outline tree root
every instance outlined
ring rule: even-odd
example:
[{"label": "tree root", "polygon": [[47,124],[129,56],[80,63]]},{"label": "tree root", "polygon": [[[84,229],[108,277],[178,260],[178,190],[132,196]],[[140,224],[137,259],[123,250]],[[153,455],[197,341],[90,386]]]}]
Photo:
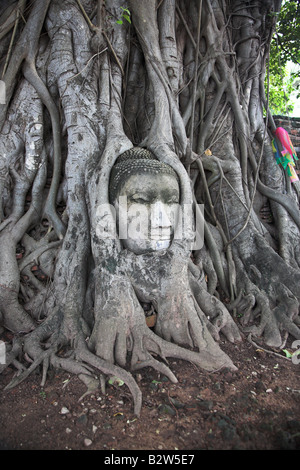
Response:
[{"label": "tree root", "polygon": [[[131,373],[107,360],[99,357],[99,346],[95,354],[85,340],[82,331],[77,329],[76,340],[67,355],[62,356],[59,352],[63,346],[70,346],[69,341],[61,337],[63,329],[58,310],[31,333],[25,336],[23,340],[19,338],[11,351],[7,365],[14,365],[17,357],[22,352],[32,361],[29,367],[24,370],[24,366],[18,367],[18,372],[5,389],[10,389],[20,384],[35,370],[41,366],[42,370],[41,386],[45,385],[47,374],[49,367],[59,368],[77,375],[87,386],[87,393],[89,393],[89,385],[91,381],[94,388],[96,380],[103,390],[103,374],[110,377],[115,376],[121,379],[128,387],[132,395],[134,404],[134,413],[140,415],[142,400],[141,392]],[[127,344],[131,343],[132,348],[127,351],[131,357],[130,367],[131,371],[136,371],[146,367],[150,367],[169,378],[171,382],[177,383],[177,379],[168,366],[167,358],[171,357],[191,362],[203,369],[210,371],[215,371],[224,367],[237,370],[231,361],[218,347],[213,351],[209,349],[199,352],[192,351],[166,341],[158,336],[146,326],[145,318],[142,317],[143,324],[132,326],[131,331],[131,339]],[[110,342],[109,347],[116,351],[115,342]],[[101,342],[107,346],[107,342],[102,337]],[[101,372],[100,378],[96,376]]]},{"label": "tree root", "polygon": [[[250,333],[257,337],[263,337],[266,344],[271,347],[279,348],[283,347],[285,334],[288,333],[298,339],[300,332],[296,322],[299,317],[299,301],[295,293],[290,291],[290,289],[284,284],[285,280],[282,275],[282,283],[274,275],[273,284],[266,284],[262,267],[259,270],[253,263],[248,270],[248,274],[238,255],[235,259],[238,273],[239,287],[241,294],[237,300],[228,307],[231,311],[235,308],[237,311],[242,330],[245,334]],[[281,265],[277,261],[277,269],[280,276]],[[292,289],[296,292],[294,285]]]},{"label": "tree root", "polygon": [[[45,350],[41,348],[40,341],[43,337],[45,333],[44,325],[42,325],[31,334],[25,338],[23,352],[29,354],[33,361],[27,369],[22,368],[21,374],[19,372],[5,388],[7,390],[14,388],[22,382],[35,370],[42,364],[43,368],[41,386],[45,385],[48,368],[51,366],[65,370],[82,378],[82,375],[95,378],[96,371],[100,371],[104,374],[110,376],[116,376],[122,380],[128,387],[133,397],[134,405],[134,414],[140,415],[142,400],[141,392],[132,375],[125,370],[102,359],[89,351],[81,332],[78,332],[77,344],[73,347],[71,356],[67,357],[61,357],[57,354],[62,346],[58,339]],[[15,356],[20,353],[20,349],[21,341],[19,340],[16,347],[11,352],[6,365],[14,364]]]},{"label": "tree root", "polygon": [[[241,90],[253,79],[245,74],[240,85],[234,75],[248,62],[238,51],[232,52],[213,19],[214,9],[208,1],[199,15],[190,15],[191,29],[185,20],[196,8],[193,2],[182,2],[181,10],[171,2],[146,2],[128,1],[132,14],[132,26],[137,34],[130,48],[126,37],[128,29],[116,26],[115,19],[122,0],[106,0],[106,17],[98,2],[98,27],[90,20],[80,2],[62,2],[45,0],[34,4],[6,68],[4,79],[7,90],[6,105],[1,105],[0,129],[4,124],[8,107],[9,113],[2,136],[4,163],[1,178],[12,175],[12,183],[1,183],[0,194],[5,203],[0,209],[3,220],[0,226],[2,249],[0,259],[0,317],[6,327],[21,333],[35,329],[23,337],[17,337],[7,355],[7,364],[16,368],[18,372],[6,389],[19,385],[37,368],[42,368],[41,385],[45,385],[49,367],[60,368],[78,376],[86,385],[88,394],[100,385],[104,392],[104,376],[117,376],[127,385],[132,395],[136,415],[141,412],[141,392],[131,373],[149,366],[176,384],[177,380],[168,363],[169,357],[188,361],[207,371],[237,368],[217,344],[222,333],[231,343],[241,340],[240,331],[226,308],[217,297],[217,286],[233,302],[227,307],[241,323],[242,331],[261,336],[270,347],[282,347],[288,333],[300,339],[299,301],[299,250],[297,246],[299,223],[299,209],[296,202],[271,183],[258,181],[253,187],[283,210],[277,212],[277,225],[289,214],[295,231],[288,250],[284,242],[291,235],[283,223],[279,231],[279,252],[286,263],[264,241],[259,246],[260,221],[254,213],[250,192],[258,166],[255,156],[247,144],[259,123],[248,130],[247,103],[240,102]],[[179,176],[182,204],[197,204],[197,196],[209,201],[208,212],[222,236],[223,247],[219,250],[213,228],[205,222],[205,248],[197,253],[209,273],[208,291],[188,269],[192,236],[182,240],[183,252],[175,242],[168,254],[155,259],[122,260],[121,240],[105,240],[97,233],[100,223],[99,206],[108,203],[108,187],[111,168],[117,157],[133,145],[141,145],[152,151],[158,159],[172,166]],[[43,310],[46,319],[38,327],[20,303],[20,290],[27,305],[37,312],[46,289],[28,272],[30,288],[20,284],[20,271],[30,270],[30,264],[45,251],[51,249],[51,285],[53,290]],[[67,233],[57,211],[57,192],[63,176],[69,217]],[[44,215],[48,217],[59,239],[64,238],[61,249],[56,238],[38,239],[41,232],[35,229]],[[183,22],[187,37],[175,38],[176,23],[165,19],[170,4]],[[150,302],[157,312],[155,330],[148,329],[141,305],[143,301]],[[101,44],[104,35],[109,48],[92,52],[90,46],[91,34],[83,20],[82,13]],[[23,243],[32,230],[34,235],[25,250],[26,255],[19,263],[16,259],[16,246]],[[233,44],[247,46],[246,37],[238,37],[243,28],[233,28]],[[131,94],[135,106],[128,106],[126,92],[135,81],[139,89]],[[14,97],[17,74],[21,67],[24,76]],[[37,133],[29,137],[33,124],[38,124],[40,139],[36,141]],[[39,157],[39,166],[27,168],[31,157]],[[89,285],[92,269],[89,264],[91,257],[95,272],[94,286]],[[126,119],[130,124],[130,141],[123,128]],[[46,33],[40,42],[40,33],[46,17]],[[203,158],[204,148],[211,149],[215,154]],[[27,368],[19,361],[22,354],[30,363]],[[50,190],[44,191],[47,176],[51,179]],[[28,211],[25,203],[30,191],[32,200]],[[190,174],[197,173],[193,183],[198,183],[192,190]],[[62,125],[67,133],[61,149]],[[85,325],[87,304],[90,330]],[[234,54],[238,62],[229,60],[225,56]],[[270,145],[268,158],[275,164]],[[193,35],[197,29],[198,33],[198,47]],[[47,191],[48,197],[45,207],[42,200]],[[54,96],[60,102],[60,109],[56,106]],[[195,66],[199,58],[201,62],[199,70]],[[191,158],[194,150],[199,156]],[[49,111],[45,114],[42,102]],[[91,61],[97,55],[99,62]]]},{"label": "tree root", "polygon": [[[95,386],[95,380],[99,384],[99,379],[95,377],[99,371],[103,374],[110,377],[115,376],[122,380],[127,386],[132,394],[134,405],[134,413],[138,415],[140,414],[142,403],[142,394],[132,375],[124,369],[100,358],[90,351],[82,338],[79,340],[74,348],[70,357],[61,357],[57,355],[59,348],[58,344],[52,344],[49,349],[44,350],[36,342],[34,337],[37,330],[30,336],[25,339],[24,351],[33,356],[33,361],[30,366],[26,369],[22,366],[17,374],[5,388],[7,390],[14,388],[21,383],[35,370],[42,364],[42,374],[41,387],[45,385],[47,373],[50,366],[64,370],[77,375],[88,387],[86,394],[90,392],[88,384],[91,380]],[[169,356],[192,362],[200,367],[207,366],[208,370],[213,370],[211,366],[211,358],[207,352],[200,354],[196,353],[166,342],[155,335],[150,330],[143,342],[142,351],[139,347],[135,347],[132,353],[131,370],[136,371],[146,367],[152,367],[160,373],[166,375],[173,383],[177,383],[177,379],[166,364],[156,359],[145,349],[145,344],[153,352],[162,356],[164,360]],[[217,368],[226,367],[236,370],[230,361],[221,361],[217,357],[218,363]],[[15,365],[15,361],[14,356],[20,353],[20,341],[17,347],[9,359],[7,365]],[[91,391],[96,391],[94,386]]]}]

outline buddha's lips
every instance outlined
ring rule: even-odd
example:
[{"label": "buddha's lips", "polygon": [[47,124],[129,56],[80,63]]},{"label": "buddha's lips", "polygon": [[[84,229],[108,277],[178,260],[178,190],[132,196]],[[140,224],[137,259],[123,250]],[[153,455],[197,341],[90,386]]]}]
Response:
[{"label": "buddha's lips", "polygon": [[152,229],[150,232],[150,239],[153,241],[166,241],[171,239],[172,237],[172,232],[170,227],[166,227],[168,228]]}]

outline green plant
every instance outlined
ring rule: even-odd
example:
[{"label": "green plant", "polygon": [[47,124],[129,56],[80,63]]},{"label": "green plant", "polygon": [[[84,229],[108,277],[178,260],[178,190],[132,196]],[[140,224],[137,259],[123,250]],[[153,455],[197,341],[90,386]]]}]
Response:
[{"label": "green plant", "polygon": [[121,7],[121,8],[123,11],[120,19],[116,21],[116,23],[122,25],[123,23],[123,19],[127,21],[127,22],[131,24],[131,14],[128,8]]},{"label": "green plant", "polygon": [[284,352],[287,358],[291,358],[297,356],[299,353],[300,355],[300,350],[298,350],[292,353],[286,349],[281,350]]},{"label": "green plant", "polygon": [[124,385],[124,381],[119,378],[115,376],[111,377],[108,381],[108,383],[111,385],[121,386]]},{"label": "green plant", "polygon": [[[272,114],[288,114],[292,112],[295,104],[294,100],[300,96],[300,88],[299,83],[300,70],[299,66],[300,62],[300,3],[297,1],[289,1],[283,0],[280,12],[275,14],[278,18],[276,29],[273,39],[270,45],[270,52],[269,71],[270,75],[269,92],[269,103]],[[291,71],[291,64],[294,64],[295,71]],[[267,88],[267,77],[264,84]],[[269,14],[274,16],[274,13]]]}]

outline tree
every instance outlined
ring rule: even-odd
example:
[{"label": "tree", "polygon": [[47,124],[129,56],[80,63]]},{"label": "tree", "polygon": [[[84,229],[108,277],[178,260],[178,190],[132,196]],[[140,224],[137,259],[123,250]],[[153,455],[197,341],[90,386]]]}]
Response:
[{"label": "tree", "polygon": [[286,1],[282,2],[282,7],[278,16],[278,23],[276,27],[276,33],[271,44],[272,44],[272,48],[276,49],[280,54],[280,63],[286,64],[289,60],[299,65],[300,61],[299,45],[300,39],[300,21],[299,19],[300,5],[298,0],[288,2]]},{"label": "tree", "polygon": [[[282,2],[281,10],[278,14],[278,21],[276,25],[275,32],[271,42],[270,51],[269,69],[270,71],[269,76],[270,84],[269,97],[270,109],[277,114],[285,114],[293,111],[293,103],[291,100],[291,95],[294,90],[299,90],[299,68],[300,58],[299,54],[300,36],[300,23],[299,19],[300,5],[298,1]],[[292,63],[294,64],[295,71],[290,71],[290,67],[287,65]]]},{"label": "tree", "polygon": [[278,53],[272,56],[270,63],[270,71],[269,78],[266,78],[266,84],[269,88],[269,106],[273,115],[288,115],[293,112],[295,103],[294,102],[292,93],[294,92],[296,82],[287,65],[280,67],[280,63]]},{"label": "tree", "polygon": [[[76,374],[92,389],[96,375],[103,386],[107,376],[116,376],[127,384],[133,396],[136,414],[141,410],[141,395],[134,378],[134,370],[150,366],[176,380],[166,361],[167,357],[180,357],[210,371],[235,365],[217,344],[221,334],[234,343],[250,333],[271,347],[282,348],[289,334],[299,340],[300,259],[299,238],[299,183],[291,183],[282,167],[276,164],[271,144],[275,128],[263,86],[269,47],[280,5],[278,0],[248,2],[215,0],[161,1],[81,0],[20,2],[3,2],[1,18],[2,77],[6,87],[6,103],[1,105],[1,149],[0,308],[3,327],[17,334],[13,343],[8,349],[6,365],[11,364],[20,372],[9,386],[16,385],[42,364],[44,385],[49,367],[59,367]],[[139,254],[123,249],[121,237],[105,237],[100,229],[109,230],[115,222],[109,196],[110,174],[118,158],[135,147],[145,149],[161,164],[172,168],[179,180],[180,206],[190,205],[204,225],[204,244],[193,249],[191,233],[187,233],[179,241],[174,239],[169,249]],[[146,325],[145,316],[150,307],[156,311],[156,324],[151,328]],[[269,208],[271,220],[261,217],[261,208]],[[34,275],[33,269],[37,264],[46,279]],[[24,369],[22,354],[32,363]],[[205,217],[201,219],[200,204],[204,204]]]}]

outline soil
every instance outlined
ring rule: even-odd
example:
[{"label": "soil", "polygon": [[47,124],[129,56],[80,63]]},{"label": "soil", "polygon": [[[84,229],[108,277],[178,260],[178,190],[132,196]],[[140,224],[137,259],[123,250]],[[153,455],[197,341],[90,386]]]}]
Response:
[{"label": "soil", "polygon": [[300,448],[300,401],[299,364],[265,351],[246,340],[236,345],[221,341],[221,348],[228,353],[238,368],[237,373],[225,370],[214,373],[208,373],[187,362],[176,360],[169,361],[172,370],[178,378],[178,384],[173,384],[165,377],[149,368],[141,371],[135,376],[143,393],[143,405],[140,417],[134,416],[132,398],[125,384],[107,385],[105,396],[97,391],[79,400],[86,390],[85,385],[76,377],[62,371],[51,370],[44,388],[40,386],[41,375],[39,370],[14,389],[5,391],[4,387],[9,383],[15,373],[14,368],[7,368],[0,377],[0,450],[100,450],[104,451],[147,450],[155,451],[214,450],[277,450],[282,449],[295,450]]}]

